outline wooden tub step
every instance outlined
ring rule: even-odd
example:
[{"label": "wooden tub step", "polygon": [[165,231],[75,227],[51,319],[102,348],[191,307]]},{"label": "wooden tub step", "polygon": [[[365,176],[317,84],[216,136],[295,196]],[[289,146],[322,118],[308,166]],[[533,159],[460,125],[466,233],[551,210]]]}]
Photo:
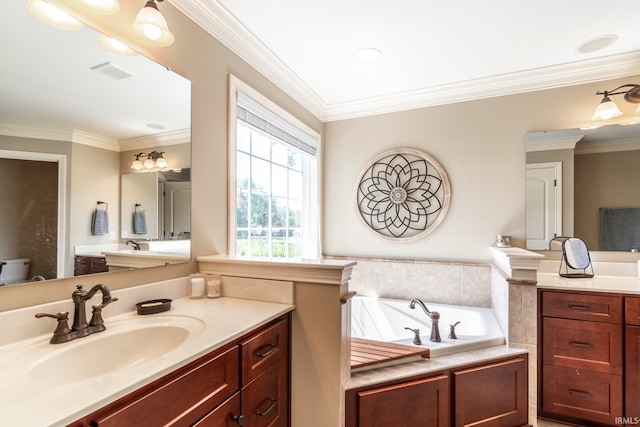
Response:
[{"label": "wooden tub step", "polygon": [[418,360],[431,357],[429,348],[424,348],[384,342],[355,338],[351,338],[351,369],[353,373],[362,370],[386,366]]}]

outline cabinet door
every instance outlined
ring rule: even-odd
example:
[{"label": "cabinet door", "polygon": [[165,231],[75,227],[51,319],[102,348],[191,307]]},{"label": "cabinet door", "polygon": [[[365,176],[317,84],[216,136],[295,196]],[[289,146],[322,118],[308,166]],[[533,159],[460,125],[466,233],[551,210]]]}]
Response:
[{"label": "cabinet door", "polygon": [[364,391],[357,392],[358,408],[358,426],[365,427],[414,426],[449,427],[450,412],[449,379],[447,375],[440,375],[435,377]]},{"label": "cabinet door", "polygon": [[241,413],[240,393],[238,392],[215,409],[194,425],[193,427],[237,427],[238,425],[242,425],[240,420],[238,417]]},{"label": "cabinet door", "polygon": [[625,300],[625,323],[628,325],[633,325],[640,326],[640,298],[626,297]]},{"label": "cabinet door", "polygon": [[625,414],[629,417],[640,417],[640,327],[634,326],[626,326],[626,363],[625,386],[625,393],[626,399]]},{"label": "cabinet door", "polygon": [[288,425],[289,411],[288,400],[289,402],[288,368],[287,359],[283,359],[268,368],[242,389],[242,405],[243,425],[253,427],[284,427]]},{"label": "cabinet door", "polygon": [[455,426],[486,426],[505,427],[520,426],[528,423],[528,391],[527,358],[517,358],[511,360],[454,372],[453,374],[454,390]]}]

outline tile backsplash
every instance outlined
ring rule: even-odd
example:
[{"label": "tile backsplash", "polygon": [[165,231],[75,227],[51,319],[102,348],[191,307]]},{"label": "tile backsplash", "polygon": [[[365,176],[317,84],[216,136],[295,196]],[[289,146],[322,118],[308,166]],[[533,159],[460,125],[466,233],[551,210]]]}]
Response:
[{"label": "tile backsplash", "polygon": [[349,291],[356,291],[358,295],[410,300],[416,298],[422,299],[426,302],[483,307],[491,307],[491,284],[492,276],[490,264],[429,261],[352,259],[357,262],[352,274],[349,284]]}]

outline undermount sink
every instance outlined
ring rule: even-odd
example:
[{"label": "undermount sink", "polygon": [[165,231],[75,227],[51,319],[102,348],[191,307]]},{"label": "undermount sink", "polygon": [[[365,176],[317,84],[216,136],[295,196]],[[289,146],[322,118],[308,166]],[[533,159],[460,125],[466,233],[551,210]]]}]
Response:
[{"label": "undermount sink", "polygon": [[17,351],[12,355],[26,362],[27,370],[22,374],[23,381],[29,384],[43,386],[57,386],[86,380],[118,372],[138,364],[146,364],[163,357],[175,350],[192,338],[200,334],[204,329],[204,323],[196,318],[185,316],[161,315],[152,315],[148,317],[139,317],[105,323],[108,330],[61,344],[52,344],[40,342]]}]

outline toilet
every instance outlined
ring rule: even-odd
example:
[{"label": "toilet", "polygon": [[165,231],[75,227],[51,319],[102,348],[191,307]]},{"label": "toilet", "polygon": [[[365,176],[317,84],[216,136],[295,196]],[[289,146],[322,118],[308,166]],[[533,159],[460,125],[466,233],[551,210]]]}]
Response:
[{"label": "toilet", "polygon": [[5,262],[0,271],[0,286],[4,285],[8,285],[25,282],[27,279],[29,269],[30,259],[26,258],[17,258],[15,259],[0,259],[0,262]]}]

